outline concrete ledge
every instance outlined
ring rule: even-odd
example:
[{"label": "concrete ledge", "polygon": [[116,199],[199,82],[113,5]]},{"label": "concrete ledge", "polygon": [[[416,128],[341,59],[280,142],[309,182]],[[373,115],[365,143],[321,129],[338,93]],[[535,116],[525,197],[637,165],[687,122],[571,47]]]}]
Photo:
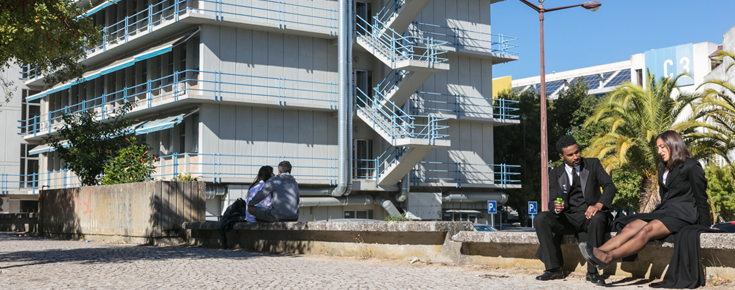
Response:
[{"label": "concrete ledge", "polygon": [[[534,232],[484,232],[462,231],[451,237],[454,242],[462,243],[460,264],[479,264],[504,267],[522,267],[543,270],[544,266],[535,256],[538,246],[538,240]],[[617,262],[604,271],[605,274],[650,278],[659,278],[663,276],[673,253],[673,244],[660,241],[651,241],[639,255],[637,262]],[[702,261],[708,274],[729,279],[735,279],[735,234],[723,233],[704,233],[701,235]],[[586,272],[586,262],[582,257],[577,246],[578,242],[574,236],[568,235],[563,238],[562,245],[562,251],[565,262],[564,268],[569,271]],[[612,237],[617,233],[611,233]]]},{"label": "concrete ledge", "polygon": [[[233,230],[285,231],[345,231],[368,232],[456,232],[472,230],[472,224],[468,222],[418,222],[394,221],[392,222],[288,222],[266,223],[247,223],[241,222],[234,225]],[[183,223],[182,228],[189,230],[218,230],[220,226],[220,222],[194,222],[192,223]]]},{"label": "concrete ledge", "polygon": [[[398,259],[411,259],[416,257],[422,260],[430,260],[438,262],[458,263],[460,244],[449,239],[456,233],[473,229],[471,222],[283,222],[279,223],[237,223],[227,235],[228,247],[265,252],[293,254],[320,254]],[[218,230],[220,222],[197,222],[182,224],[186,232],[188,244],[214,248],[220,247],[221,237]]]},{"label": "concrete ledge", "polygon": [[0,231],[30,232],[39,232],[38,224],[38,220],[39,214],[35,213],[11,213],[7,214],[0,214]]}]

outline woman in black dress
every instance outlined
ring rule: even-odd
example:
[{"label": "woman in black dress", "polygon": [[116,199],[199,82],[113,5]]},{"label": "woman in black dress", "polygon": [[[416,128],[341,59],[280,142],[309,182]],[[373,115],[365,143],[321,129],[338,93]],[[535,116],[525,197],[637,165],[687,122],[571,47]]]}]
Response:
[{"label": "woman in black dress", "polygon": [[710,226],[709,207],[706,194],[707,182],[704,171],[700,163],[694,159],[680,135],[673,131],[667,131],[656,137],[656,144],[659,154],[663,160],[658,166],[658,180],[661,203],[650,213],[645,213],[628,216],[615,221],[627,225],[617,235],[598,248],[594,248],[584,243],[579,243],[580,250],[587,261],[595,265],[600,269],[604,269],[612,261],[632,255],[642,250],[649,241],[664,238],[679,231],[685,226],[697,224]]}]

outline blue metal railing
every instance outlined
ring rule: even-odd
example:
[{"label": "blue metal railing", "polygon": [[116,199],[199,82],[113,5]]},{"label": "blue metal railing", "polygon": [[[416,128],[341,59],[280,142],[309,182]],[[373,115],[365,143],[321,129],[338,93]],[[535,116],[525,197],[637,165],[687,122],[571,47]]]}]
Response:
[{"label": "blue metal railing", "polygon": [[418,186],[422,183],[454,183],[457,188],[461,188],[463,184],[493,184],[506,189],[508,185],[520,184],[520,172],[516,172],[510,171],[519,169],[520,165],[494,164],[482,164],[460,163],[441,162],[421,161],[412,171],[412,181],[414,186]]},{"label": "blue metal railing", "polygon": [[[439,131],[447,130],[448,126],[439,125],[437,122],[446,120],[446,118],[440,118],[432,116],[418,116],[406,114],[403,110],[390,100],[384,99],[378,91],[373,97],[369,96],[359,88],[355,88],[357,92],[355,96],[356,103],[355,109],[361,111],[372,121],[374,130],[378,129],[383,131],[391,137],[390,144],[395,145],[396,140],[401,138],[426,139],[431,145],[435,140],[447,138],[448,134],[443,134]],[[417,123],[417,119],[425,119],[425,122]]]},{"label": "blue metal railing", "polygon": [[388,73],[386,77],[375,87],[375,91],[378,92],[384,96],[386,96],[389,92],[394,90],[398,88],[398,84],[410,73],[410,71],[404,70],[393,70]]},{"label": "blue metal railing", "polygon": [[404,37],[374,17],[375,24],[371,24],[366,20],[361,17],[356,15],[356,31],[358,36],[368,42],[372,48],[371,54],[376,55],[382,55],[390,61],[391,67],[395,67],[396,63],[403,60],[411,60],[424,61],[432,68],[434,64],[447,62],[448,58],[438,57],[448,51],[438,48],[449,43],[442,41],[437,41],[431,38]]},{"label": "blue metal railing", "polygon": [[[217,183],[222,182],[222,178],[233,178],[246,183],[251,182],[257,174],[259,168],[264,165],[270,165],[276,167],[280,161],[287,160],[292,161],[294,176],[299,180],[315,180],[322,181],[329,185],[336,185],[338,177],[338,158],[331,158],[280,156],[245,155],[209,153],[174,153],[169,155],[161,156],[156,163],[156,171],[151,177],[157,180],[173,179],[183,172],[196,177],[201,177],[205,181]],[[5,195],[11,192],[21,191],[36,194],[42,188],[63,188],[81,186],[77,176],[67,169],[24,175],[0,174],[0,195]],[[258,160],[257,165],[247,160]]]},{"label": "blue metal railing", "polygon": [[[132,87],[127,87],[117,91],[51,111],[45,114],[19,121],[20,134],[32,134],[36,136],[44,130],[49,134],[54,126],[59,126],[63,124],[62,118],[64,113],[71,114],[92,110],[96,116],[102,119],[107,117],[118,107],[131,101],[135,107],[150,108],[163,101],[178,101],[183,94],[202,95],[209,95],[216,101],[221,101],[224,96],[245,96],[254,97],[258,100],[277,101],[279,106],[287,106],[287,100],[309,102],[316,104],[321,104],[333,110],[337,108],[338,98],[338,86],[334,83],[308,81],[250,75],[233,74],[216,71],[185,70],[155,79],[151,79]],[[313,89],[304,89],[307,84]]]},{"label": "blue metal railing", "polygon": [[471,97],[463,95],[453,94],[444,94],[421,91],[417,91],[411,98],[411,110],[412,114],[425,114],[429,112],[439,113],[453,115],[458,119],[465,117],[475,117],[491,119],[498,119],[502,122],[519,118],[518,101],[503,99],[490,99],[479,97]]},{"label": "blue metal railing", "polygon": [[373,17],[381,22],[386,23],[397,14],[398,10],[405,4],[406,0],[391,0]]},{"label": "blue metal railing", "polygon": [[518,39],[518,38],[500,34],[495,34],[465,29],[464,28],[443,26],[439,25],[419,22],[413,22],[408,31],[410,36],[415,36],[421,39],[425,37],[431,37],[436,39],[445,41],[456,49],[460,48],[483,51],[489,51],[493,53],[504,55],[517,55],[518,53],[510,49],[517,49],[518,45],[511,43]]},{"label": "blue metal railing", "polygon": [[[337,9],[322,8],[306,5],[270,0],[253,0],[252,3],[263,3],[262,7],[254,5],[243,5],[234,1],[230,3],[220,0],[200,0],[192,2],[185,0],[163,0],[150,4],[147,8],[107,26],[103,27],[102,31],[103,37],[97,44],[86,51],[87,55],[99,51],[105,52],[110,45],[124,44],[128,42],[131,36],[142,33],[148,33],[153,31],[154,27],[164,23],[178,22],[182,16],[190,12],[196,12],[204,14],[214,14],[216,20],[223,21],[225,16],[246,17],[262,20],[278,22],[278,29],[289,29],[288,24],[293,24],[312,27],[320,29],[326,29],[329,35],[336,35],[338,28]],[[21,80],[36,80],[42,76],[37,74],[34,67],[23,66]],[[189,3],[203,2],[202,8],[189,6]],[[278,8],[273,8],[274,4]]]}]

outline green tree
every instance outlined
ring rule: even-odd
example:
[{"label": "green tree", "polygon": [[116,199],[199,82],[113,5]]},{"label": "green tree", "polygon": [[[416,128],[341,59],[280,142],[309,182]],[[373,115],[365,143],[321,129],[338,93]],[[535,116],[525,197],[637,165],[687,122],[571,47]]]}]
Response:
[{"label": "green tree", "polygon": [[730,221],[735,220],[735,195],[734,180],[730,171],[730,168],[721,168],[710,162],[705,168],[705,174],[708,181],[708,185],[707,192],[711,199],[712,205],[713,221],[718,221],[717,215],[721,216],[720,220]]},{"label": "green tree", "polygon": [[[91,18],[79,18],[85,11],[77,6],[79,1],[73,0],[41,0],[9,1],[0,1],[0,72],[5,71],[13,63],[19,66],[28,65],[35,68],[37,74],[56,73],[45,78],[46,84],[52,84],[82,76],[83,65],[79,62],[85,55],[85,50],[102,38],[101,27],[95,27]],[[10,97],[12,93],[10,80],[0,80],[0,84],[5,90],[6,98]]]},{"label": "green tree", "polygon": [[58,131],[59,137],[48,137],[44,140],[57,150],[59,157],[65,162],[65,166],[74,172],[78,177],[83,185],[91,186],[99,184],[99,177],[106,165],[113,157],[118,155],[119,150],[128,146],[129,142],[124,139],[131,133],[129,129],[134,121],[123,117],[134,107],[131,102],[126,104],[114,110],[106,120],[98,121],[95,117],[95,113],[91,110],[84,111],[76,114],[64,114],[62,118],[65,124]]},{"label": "green tree", "polygon": [[518,105],[521,123],[516,125],[496,127],[494,134],[494,162],[521,166],[521,188],[506,190],[509,196],[508,205],[513,208],[519,209],[519,216],[523,222],[527,213],[522,211],[527,207],[527,201],[540,201],[540,160],[540,113],[539,94],[531,90],[527,90],[520,93],[516,93],[512,91],[505,91],[500,93],[498,98],[519,101]]},{"label": "green tree", "polygon": [[158,158],[150,152],[150,146],[143,143],[139,143],[135,137],[131,136],[124,139],[129,143],[127,147],[120,149],[118,154],[114,158],[104,165],[104,175],[102,178],[102,185],[106,185],[128,183],[150,181],[155,169],[154,161]]},{"label": "green tree", "polygon": [[580,77],[568,85],[567,89],[560,91],[556,100],[549,101],[548,120],[547,119],[548,127],[549,160],[553,167],[562,165],[562,160],[559,156],[555,145],[555,141],[566,135],[570,135],[574,136],[580,148],[583,149],[589,146],[590,137],[586,136],[599,132],[592,127],[585,129],[581,128],[583,124],[592,113],[598,100],[595,96],[587,94],[589,89],[584,83],[584,78]]},{"label": "green tree", "polygon": [[[516,125],[496,127],[494,148],[495,162],[517,165],[521,165],[521,189],[506,190],[509,195],[508,205],[522,211],[527,207],[527,201],[540,201],[541,184],[540,173],[540,94],[532,89],[518,93],[507,91],[500,93],[498,97],[518,101],[518,105],[521,123]],[[597,101],[595,97],[588,94],[588,88],[584,84],[584,78],[579,78],[565,90],[560,92],[556,100],[548,101],[548,144],[549,160],[552,165],[558,166],[562,162],[556,151],[555,142],[563,136],[580,130],[583,123],[592,112]],[[526,219],[522,216],[522,220]]]},{"label": "green tree", "polygon": [[697,138],[694,129],[703,124],[694,120],[692,116],[677,123],[677,119],[685,117],[686,107],[692,108],[694,102],[700,98],[696,95],[682,93],[676,85],[676,81],[685,75],[681,74],[674,78],[661,78],[657,82],[649,72],[646,88],[628,83],[619,86],[597,105],[592,116],[585,122],[584,127],[600,123],[607,125],[608,130],[601,132],[591,140],[592,146],[585,149],[583,156],[600,158],[607,172],[620,168],[626,168],[635,172],[642,179],[640,207],[640,212],[650,212],[659,202],[657,178],[657,165],[661,160],[655,145],[657,135],[667,130],[675,130],[682,136],[697,159],[707,158],[711,155]]}]

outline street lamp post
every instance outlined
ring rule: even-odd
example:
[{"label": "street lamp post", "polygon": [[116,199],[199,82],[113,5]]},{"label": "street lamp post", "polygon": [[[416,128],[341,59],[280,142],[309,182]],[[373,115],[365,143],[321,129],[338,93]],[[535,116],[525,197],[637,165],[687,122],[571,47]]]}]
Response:
[{"label": "street lamp post", "polygon": [[544,38],[544,13],[576,7],[582,7],[593,12],[598,10],[601,5],[598,1],[587,2],[580,4],[551,8],[547,9],[543,5],[544,0],[538,0],[539,6],[534,5],[526,0],[519,0],[539,13],[540,29],[540,107],[541,147],[541,189],[542,197],[541,199],[542,211],[548,211],[548,194],[549,190],[548,167],[548,150],[546,100],[545,71]]}]

